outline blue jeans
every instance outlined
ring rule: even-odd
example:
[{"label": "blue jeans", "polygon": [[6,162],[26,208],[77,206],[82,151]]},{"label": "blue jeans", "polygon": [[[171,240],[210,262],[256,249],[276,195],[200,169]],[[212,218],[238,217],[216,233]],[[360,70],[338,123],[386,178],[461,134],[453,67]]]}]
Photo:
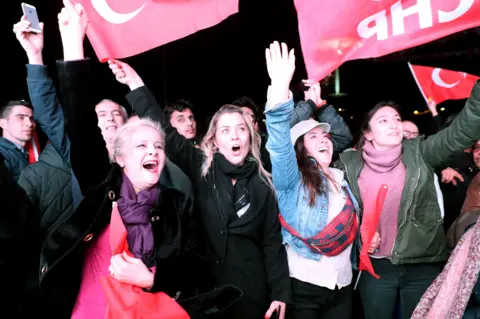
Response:
[{"label": "blue jeans", "polygon": [[[368,273],[364,271],[361,276],[358,287],[362,300],[365,315],[365,319],[391,319],[395,318],[400,319],[409,319],[423,294],[442,270],[443,263],[426,263],[416,264],[394,265],[387,259],[372,259],[373,266],[380,279],[376,279]],[[399,316],[396,310],[397,298],[400,302]]]}]

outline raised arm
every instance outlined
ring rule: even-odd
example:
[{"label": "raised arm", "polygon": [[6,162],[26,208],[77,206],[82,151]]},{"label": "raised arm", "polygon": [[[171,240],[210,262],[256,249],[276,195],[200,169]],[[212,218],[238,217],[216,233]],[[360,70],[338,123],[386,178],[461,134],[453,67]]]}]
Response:
[{"label": "raised arm", "polygon": [[200,176],[201,166],[203,161],[203,157],[201,151],[193,146],[191,142],[178,133],[176,129],[171,126],[162,109],[156,100],[152,92],[144,85],[143,81],[133,68],[125,63],[117,60],[113,60],[108,62],[116,78],[120,83],[128,85],[131,91],[126,96],[127,100],[139,117],[148,117],[155,121],[159,122],[166,134],[166,153],[169,159],[174,163],[196,184]]},{"label": "raised arm", "polygon": [[57,66],[60,83],[60,89],[63,100],[67,125],[67,133],[71,142],[70,159],[73,171],[78,180],[81,190],[84,195],[90,190],[102,182],[106,177],[111,167],[107,149],[99,128],[96,114],[94,109],[96,100],[94,94],[95,90],[89,59],[84,59],[83,46],[83,41],[88,22],[87,17],[82,7],[78,4],[74,7],[69,0],[64,0],[65,7],[59,15],[59,24],[64,52],[64,61],[58,61]]},{"label": "raised arm", "polygon": [[466,102],[465,106],[455,119],[449,126],[438,133],[429,137],[421,142],[421,152],[426,162],[435,169],[446,167],[452,155],[459,154],[469,147],[480,138],[480,130],[478,126],[480,122],[480,83],[478,80],[473,88],[470,98]]},{"label": "raised arm", "polygon": [[279,191],[284,191],[293,189],[297,183],[300,175],[293,145],[291,141],[290,130],[290,119],[292,115],[294,105],[289,90],[289,85],[295,69],[295,58],[293,50],[289,53],[285,44],[282,44],[282,50],[279,44],[275,41],[266,52],[267,69],[271,80],[271,85],[268,90],[267,104],[265,112],[266,116],[266,125],[269,136],[266,147],[269,152],[272,165],[272,175],[275,188]]},{"label": "raised arm", "polygon": [[42,33],[38,33],[30,32],[30,23],[23,15],[20,21],[14,25],[14,29],[17,39],[25,51],[28,58],[27,71],[27,83],[30,99],[34,108],[34,116],[37,122],[45,133],[53,146],[61,155],[65,160],[69,160],[69,143],[65,131],[65,126],[63,109],[58,101],[54,84],[48,73],[47,68],[43,63],[42,53],[44,44],[43,31],[43,23],[41,23]]}]

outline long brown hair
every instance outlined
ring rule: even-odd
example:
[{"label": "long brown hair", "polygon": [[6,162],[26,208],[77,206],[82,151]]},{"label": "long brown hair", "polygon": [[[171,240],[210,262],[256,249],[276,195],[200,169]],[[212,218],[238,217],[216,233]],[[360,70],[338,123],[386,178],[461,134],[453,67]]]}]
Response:
[{"label": "long brown hair", "polygon": [[261,138],[259,134],[255,132],[251,119],[241,108],[233,105],[228,104],[221,107],[213,116],[206,134],[201,144],[201,150],[203,151],[205,158],[202,167],[202,177],[206,176],[211,166],[213,160],[213,156],[216,151],[214,145],[215,136],[217,129],[217,125],[220,118],[223,114],[234,113],[240,114],[246,123],[250,136],[250,144],[249,155],[246,160],[250,160],[255,161],[258,165],[258,173],[261,179],[273,190],[274,188],[271,178],[271,174],[266,171],[262,164],[260,152]]},{"label": "long brown hair", "polygon": [[[317,197],[328,192],[328,187],[326,179],[331,179],[325,174],[321,174],[320,174],[319,170],[323,173],[323,170],[312,157],[307,154],[307,151],[304,145],[304,135],[299,137],[295,144],[294,149],[295,149],[298,166],[300,172],[302,177],[302,183],[309,192],[309,198],[308,202],[310,207],[313,207],[315,205]],[[324,175],[325,179],[321,176]]]}]

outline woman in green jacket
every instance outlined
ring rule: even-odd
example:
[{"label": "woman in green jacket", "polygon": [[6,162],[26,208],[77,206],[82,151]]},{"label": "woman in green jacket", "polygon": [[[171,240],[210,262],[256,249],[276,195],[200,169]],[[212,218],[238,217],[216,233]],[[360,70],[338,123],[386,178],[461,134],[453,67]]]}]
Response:
[{"label": "woman in green jacket", "polygon": [[445,166],[451,156],[460,153],[480,138],[480,85],[477,81],[464,108],[450,126],[438,133],[427,138],[420,137],[408,140],[403,138],[403,130],[398,108],[394,103],[386,102],[379,103],[367,113],[362,129],[363,134],[357,146],[357,151],[343,152],[334,166],[343,170],[355,196],[362,207],[364,220],[374,212],[378,191],[383,184],[388,185],[388,191],[380,217],[375,236],[369,251],[375,271],[381,278],[377,279],[364,271],[358,282],[366,319],[378,318],[387,319],[394,317],[396,299],[399,295],[402,318],[409,318],[422,295],[440,272],[447,257],[443,227],[443,222],[434,185],[434,170]]}]

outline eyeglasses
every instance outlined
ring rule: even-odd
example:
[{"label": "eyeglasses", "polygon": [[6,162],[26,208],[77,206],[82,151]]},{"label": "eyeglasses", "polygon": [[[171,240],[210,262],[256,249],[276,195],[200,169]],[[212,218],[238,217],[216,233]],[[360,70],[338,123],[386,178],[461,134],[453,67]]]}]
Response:
[{"label": "eyeglasses", "polygon": [[409,138],[414,138],[419,136],[419,132],[413,132],[406,130],[404,130],[403,133],[404,137]]}]

